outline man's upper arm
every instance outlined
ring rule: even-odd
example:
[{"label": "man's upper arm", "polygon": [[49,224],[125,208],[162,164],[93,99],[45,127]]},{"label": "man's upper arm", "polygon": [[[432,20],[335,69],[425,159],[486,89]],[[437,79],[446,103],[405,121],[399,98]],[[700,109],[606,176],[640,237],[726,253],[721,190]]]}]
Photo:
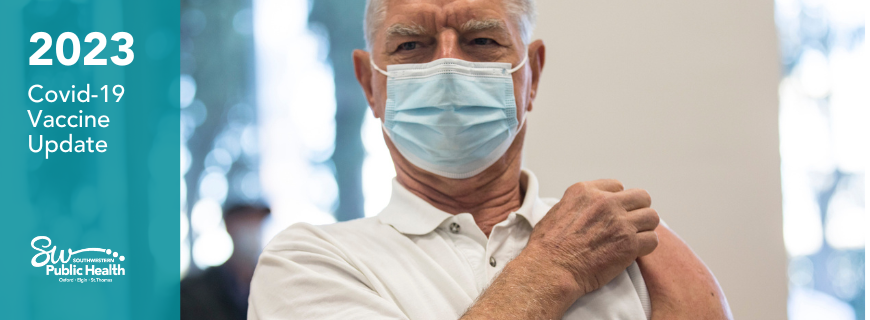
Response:
[{"label": "man's upper arm", "polygon": [[660,224],[655,231],[658,235],[659,245],[651,254],[638,259],[638,263],[650,295],[652,311],[652,319],[728,319],[732,318],[726,299],[717,281],[712,273],[684,242],[664,224]]},{"label": "man's upper arm", "polygon": [[248,319],[348,319],[355,318],[378,319],[401,319],[406,318],[398,307],[369,288],[364,275],[348,261],[348,257],[328,234],[310,225],[297,224],[284,231],[272,241],[260,257],[251,285],[248,315]]}]

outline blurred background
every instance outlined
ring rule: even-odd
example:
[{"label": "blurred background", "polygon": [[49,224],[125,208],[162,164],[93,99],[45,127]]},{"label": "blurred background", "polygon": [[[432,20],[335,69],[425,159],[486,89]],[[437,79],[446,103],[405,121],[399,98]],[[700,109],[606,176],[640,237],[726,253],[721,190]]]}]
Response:
[{"label": "blurred background", "polygon": [[[547,63],[535,109],[530,117],[524,162],[541,180],[543,196],[557,197],[573,182],[608,177],[649,190],[663,219],[694,248],[719,279],[737,319],[863,319],[865,315],[865,167],[868,160],[868,76],[865,39],[866,0],[691,1],[669,0],[653,3],[627,3],[603,0],[563,3],[540,1],[537,34],[548,46]],[[181,251],[182,311],[214,301],[234,301],[236,314],[246,306],[248,268],[255,261],[233,249],[252,243],[237,234],[256,234],[255,243],[261,247],[278,232],[296,222],[323,224],[375,215],[389,202],[390,182],[395,173],[378,124],[371,114],[353,75],[351,50],[364,47],[362,28],[364,0],[182,0],[181,5],[181,173]],[[209,281],[224,284],[203,287]]]}]

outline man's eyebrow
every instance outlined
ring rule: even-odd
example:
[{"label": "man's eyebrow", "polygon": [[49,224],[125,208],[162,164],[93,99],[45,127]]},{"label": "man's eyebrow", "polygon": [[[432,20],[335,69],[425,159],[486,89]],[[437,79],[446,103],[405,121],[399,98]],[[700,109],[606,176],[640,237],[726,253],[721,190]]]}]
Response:
[{"label": "man's eyebrow", "polygon": [[387,37],[398,36],[418,36],[426,34],[427,30],[422,26],[418,24],[414,24],[410,25],[400,23],[396,23],[387,28],[386,33]]},{"label": "man's eyebrow", "polygon": [[503,21],[498,19],[492,18],[480,20],[474,19],[468,21],[464,23],[460,26],[459,31],[463,33],[472,32],[476,32],[483,31],[492,30],[500,32],[508,33],[507,27]]}]

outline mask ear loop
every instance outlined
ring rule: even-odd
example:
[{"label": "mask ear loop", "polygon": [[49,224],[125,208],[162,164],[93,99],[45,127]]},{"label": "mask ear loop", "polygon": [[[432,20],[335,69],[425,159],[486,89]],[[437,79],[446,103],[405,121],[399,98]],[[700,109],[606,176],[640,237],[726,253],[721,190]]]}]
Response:
[{"label": "mask ear loop", "polygon": [[374,63],[373,58],[370,54],[370,63],[373,68],[382,74],[386,76],[389,76],[389,74],[385,71],[381,69]]},{"label": "mask ear loop", "polygon": [[[517,71],[525,65],[528,60],[528,54],[526,54],[524,58],[517,66],[513,68],[508,70],[508,73],[513,73]],[[528,112],[525,112],[522,121],[518,123],[516,130],[517,134],[523,127],[528,117]]]},{"label": "mask ear loop", "polygon": [[[385,71],[381,69],[374,63],[372,55],[370,53],[370,63],[373,69],[377,70],[377,71],[386,76],[390,75]],[[392,138],[384,123],[385,119],[382,118],[378,120],[381,125],[382,130],[391,140]]]},{"label": "mask ear loop", "polygon": [[525,65],[528,60],[528,54],[526,54],[524,58],[517,66],[513,68],[508,70],[508,73],[513,73],[521,68]]}]

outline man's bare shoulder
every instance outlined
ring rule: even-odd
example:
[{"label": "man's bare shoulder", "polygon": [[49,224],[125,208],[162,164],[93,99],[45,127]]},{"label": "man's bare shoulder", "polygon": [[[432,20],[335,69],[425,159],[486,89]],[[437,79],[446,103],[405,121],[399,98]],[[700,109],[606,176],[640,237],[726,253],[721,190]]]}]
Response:
[{"label": "man's bare shoulder", "polygon": [[[665,224],[660,224],[656,230],[659,240],[658,247],[650,254],[639,258],[638,263],[649,291],[654,319],[731,319],[731,314],[725,296],[714,275],[684,241],[678,236]],[[685,308],[686,305],[693,305],[697,308]]]}]

